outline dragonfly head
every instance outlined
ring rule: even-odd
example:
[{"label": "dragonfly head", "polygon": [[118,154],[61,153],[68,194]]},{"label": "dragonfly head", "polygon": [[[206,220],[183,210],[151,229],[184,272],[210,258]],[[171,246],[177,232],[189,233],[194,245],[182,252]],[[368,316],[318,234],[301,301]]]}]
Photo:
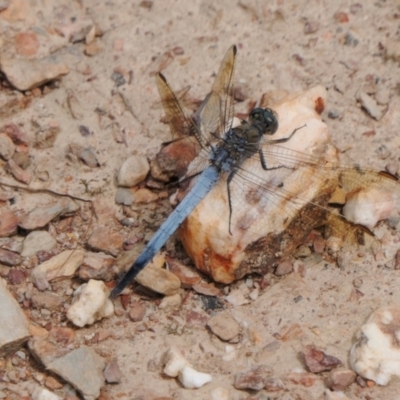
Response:
[{"label": "dragonfly head", "polygon": [[255,126],[263,132],[263,134],[267,134],[272,135],[277,131],[278,127],[278,120],[277,115],[272,109],[266,108],[254,108],[251,112],[249,116],[249,122]]}]

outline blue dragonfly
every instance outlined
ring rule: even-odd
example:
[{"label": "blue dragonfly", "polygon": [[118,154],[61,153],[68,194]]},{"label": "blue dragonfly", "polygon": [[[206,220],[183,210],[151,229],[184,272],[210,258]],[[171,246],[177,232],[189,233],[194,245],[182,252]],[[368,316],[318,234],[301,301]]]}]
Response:
[{"label": "blue dragonfly", "polygon": [[[250,112],[248,121],[243,120],[238,126],[233,127],[234,111],[233,81],[237,48],[233,45],[225,55],[211,90],[193,119],[186,117],[178,99],[161,73],[156,75],[156,81],[166,116],[175,140],[186,138],[193,146],[193,153],[198,155],[198,163],[191,171],[191,175],[183,180],[195,178],[195,182],[190,190],[153,236],[140,255],[111,292],[110,297],[115,299],[122,291],[152,259],[196,207],[216,185],[225,187],[228,200],[228,229],[231,230],[232,216],[235,211],[232,202],[232,184],[252,186],[255,190],[264,186],[275,198],[293,201],[293,193],[286,192],[283,184],[279,181],[272,185],[259,172],[253,173],[251,167],[255,162],[265,172],[280,169],[292,170],[299,166],[316,166],[316,178],[323,181],[340,173],[351,189],[362,183],[378,188],[383,187],[390,191],[394,188],[398,198],[400,190],[396,177],[386,173],[362,170],[357,166],[348,167],[336,164],[328,166],[319,166],[320,162],[318,158],[280,147],[278,143],[286,143],[302,126],[296,128],[287,138],[269,139],[278,129],[278,115],[270,108],[255,108]],[[316,207],[328,213],[331,219],[343,222],[344,218],[335,216],[322,206],[315,204]],[[246,162],[251,168],[247,171],[243,166]],[[299,185],[308,185],[304,180]],[[344,228],[350,230],[351,224]]]}]

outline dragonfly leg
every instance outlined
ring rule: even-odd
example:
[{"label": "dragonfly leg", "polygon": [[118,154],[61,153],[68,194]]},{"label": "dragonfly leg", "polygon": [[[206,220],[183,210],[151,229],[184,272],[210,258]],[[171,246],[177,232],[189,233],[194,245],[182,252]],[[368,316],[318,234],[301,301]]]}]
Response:
[{"label": "dragonfly leg", "polygon": [[305,123],[304,125],[298,128],[294,129],[292,133],[291,133],[289,137],[277,139],[269,140],[265,143],[271,144],[284,143],[290,140],[294,135],[297,131],[307,126],[306,125]]},{"label": "dragonfly leg", "polygon": [[229,210],[229,232],[232,236],[231,228],[232,211],[233,212],[231,197],[230,184],[237,171],[236,169],[232,171],[231,172],[227,179],[227,191]]}]

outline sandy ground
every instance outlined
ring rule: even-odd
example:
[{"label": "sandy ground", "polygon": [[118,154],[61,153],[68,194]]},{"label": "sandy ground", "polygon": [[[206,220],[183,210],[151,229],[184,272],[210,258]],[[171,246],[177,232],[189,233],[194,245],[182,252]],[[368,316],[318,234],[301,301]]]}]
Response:
[{"label": "sandy ground", "polygon": [[[34,122],[44,125],[55,121],[60,129],[53,144],[46,148],[30,147],[31,165],[29,169],[34,176],[46,170],[49,189],[102,201],[108,208],[101,217],[109,226],[123,234],[125,238],[150,237],[171,209],[166,199],[155,204],[132,206],[139,225],[129,229],[118,224],[117,217],[122,212],[114,201],[116,189],[115,177],[124,159],[131,155],[140,154],[152,159],[169,136],[167,126],[159,121],[162,115],[153,73],[161,69],[175,90],[191,85],[189,97],[200,100],[208,92],[223,56],[230,45],[238,45],[236,81],[242,85],[247,99],[236,107],[236,112],[246,112],[249,104],[268,90],[285,89],[291,92],[323,84],[330,94],[324,117],[343,161],[383,170],[389,165],[396,173],[399,166],[400,127],[399,98],[400,70],[398,62],[387,57],[387,47],[399,40],[400,3],[396,1],[337,2],[321,1],[237,1],[179,0],[144,2],[82,0],[73,2],[43,0],[25,4],[16,0],[0,15],[2,54],[14,55],[19,51],[14,38],[21,32],[34,32],[39,38],[40,46],[33,58],[50,54],[68,65],[70,72],[57,83],[26,94],[32,100],[28,106],[2,108],[2,123],[12,122],[23,128],[33,145],[39,133]],[[383,259],[376,263],[371,257],[360,257],[339,268],[335,265],[307,259],[305,277],[293,274],[280,278],[266,276],[270,284],[257,299],[241,306],[225,306],[241,325],[241,339],[232,345],[234,354],[227,359],[227,344],[219,340],[204,327],[204,319],[209,317],[199,296],[189,290],[180,290],[184,302],[175,312],[158,309],[160,299],[134,293],[131,300],[144,299],[147,311],[144,321],[133,323],[116,300],[118,315],[77,331],[77,343],[100,330],[112,332],[110,338],[91,346],[108,359],[117,358],[122,374],[121,384],[107,385],[104,396],[114,399],[153,399],[161,397],[185,400],[208,399],[213,388],[222,387],[229,389],[231,399],[321,399],[326,386],[321,376],[309,387],[287,383],[283,392],[247,392],[234,389],[233,380],[236,373],[261,364],[272,370],[274,378],[283,379],[291,371],[305,371],[299,353],[305,344],[312,344],[337,357],[348,367],[348,353],[357,329],[374,309],[387,304],[400,305],[400,272],[392,266],[398,235],[382,224],[376,234],[387,239]],[[212,382],[197,390],[184,389],[177,381],[162,374],[161,355],[175,343],[197,369],[213,376]],[[345,392],[350,399],[400,399],[400,380],[393,379],[387,387],[362,388],[354,382]],[[71,43],[65,38],[74,21],[94,20],[97,28],[95,55],[87,57],[85,41]],[[70,158],[71,144],[94,148],[100,167],[91,168]],[[380,101],[384,115],[378,121],[361,107],[356,97],[361,88]],[[17,207],[25,212],[46,201],[45,195],[20,192]],[[55,287],[68,303],[72,298],[67,289],[78,282],[70,280]],[[18,92],[4,88],[0,91],[2,104],[22,96]],[[76,240],[84,246],[92,228],[91,219]],[[277,348],[260,359],[256,357],[260,349],[277,340]],[[44,325],[50,321],[39,314],[31,317],[34,323]],[[223,289],[224,293],[243,287],[243,280]],[[297,332],[285,340],[275,339],[289,329]],[[66,324],[62,313],[52,320],[53,325]],[[196,324],[191,319],[193,310],[204,318]],[[125,83],[117,87],[113,73],[123,77]],[[15,293],[30,280],[10,287]],[[83,136],[80,126],[86,126],[91,134]],[[181,260],[188,262],[177,244]],[[75,115],[71,111],[70,98],[74,103]],[[60,388],[57,392],[62,398],[66,394]],[[355,283],[362,295],[355,295]]]}]

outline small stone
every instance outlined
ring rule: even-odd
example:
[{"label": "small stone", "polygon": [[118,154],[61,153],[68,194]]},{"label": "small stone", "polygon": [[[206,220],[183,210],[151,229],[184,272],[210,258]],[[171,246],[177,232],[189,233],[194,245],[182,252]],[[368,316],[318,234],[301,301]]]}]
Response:
[{"label": "small stone", "polygon": [[240,332],[240,327],[236,320],[228,313],[225,312],[217,314],[208,320],[207,325],[213,333],[221,339],[225,341],[231,340],[237,336]]},{"label": "small stone", "polygon": [[309,21],[305,23],[303,30],[304,33],[307,34],[315,33],[319,28],[319,23],[316,21]]},{"label": "small stone", "polygon": [[95,151],[91,146],[80,151],[79,155],[79,159],[83,162],[88,166],[92,168],[98,167],[101,165],[100,164],[97,158]]},{"label": "small stone", "polygon": [[15,163],[21,168],[24,170],[26,170],[31,164],[31,160],[28,154],[24,152],[15,152],[12,158]]},{"label": "small stone", "polygon": [[97,354],[94,350],[86,346],[83,346],[70,352],[64,356],[60,357],[49,363],[46,366],[48,370],[58,375],[68,382],[81,393],[85,400],[95,400],[99,397],[101,388],[104,384],[105,380],[104,381],[103,371],[105,367],[105,360]]},{"label": "small stone", "polygon": [[73,250],[67,250],[57,255],[37,266],[32,271],[32,277],[35,284],[40,290],[44,290],[49,286],[48,282],[57,279],[72,277],[83,261],[85,254],[84,250],[78,248]]},{"label": "small stone", "polygon": [[256,390],[262,390],[265,386],[266,380],[272,375],[271,371],[262,366],[256,367],[246,372],[241,372],[236,374],[234,382],[234,387],[239,390],[249,390],[247,389]]},{"label": "small stone", "polygon": [[325,393],[325,395],[324,400],[350,400],[350,398],[344,393],[340,391],[333,391],[333,392],[328,389],[326,389],[324,393]]},{"label": "small stone", "polygon": [[37,207],[30,212],[20,221],[19,226],[24,229],[28,230],[32,230],[46,226],[50,222],[57,217],[76,212],[79,208],[79,205],[75,201],[71,200],[67,200],[65,201],[61,201],[55,204],[41,207]]},{"label": "small stone", "polygon": [[180,295],[178,294],[173,295],[164,297],[159,306],[160,309],[167,309],[178,308],[181,304],[182,300]]},{"label": "small stone", "polygon": [[64,299],[58,295],[54,293],[49,292],[46,292],[42,293],[36,293],[32,295],[31,300],[33,307],[38,308],[44,308],[49,310],[53,310],[53,311],[61,309],[64,303]]},{"label": "small stone", "polygon": [[181,282],[181,287],[185,289],[189,289],[201,281],[201,277],[197,273],[193,271],[189,268],[168,256],[167,261],[168,269],[175,275],[178,277]]},{"label": "small stone", "polygon": [[84,52],[86,56],[92,57],[99,53],[102,49],[102,46],[95,42],[92,42],[85,47]]},{"label": "small stone", "polygon": [[24,282],[27,276],[27,274],[25,271],[16,269],[11,269],[8,274],[7,276],[10,282],[10,284],[15,285],[22,284],[20,283]]},{"label": "small stone", "polygon": [[31,56],[37,53],[40,46],[40,43],[37,36],[35,32],[21,32],[16,35],[14,43],[16,51],[19,55],[26,56]]},{"label": "small stone", "polygon": [[21,264],[22,260],[21,256],[18,254],[14,252],[0,248],[0,263],[9,266],[15,266]]},{"label": "small stone", "polygon": [[221,291],[212,284],[207,283],[207,282],[202,281],[193,285],[193,291],[194,289],[197,293],[202,294],[208,296],[213,296],[215,297],[220,295]]},{"label": "small stone", "polygon": [[133,322],[137,322],[142,321],[146,313],[146,306],[144,303],[140,303],[140,302],[135,301],[131,303],[131,307],[129,311],[129,317]]},{"label": "small stone", "polygon": [[29,184],[32,180],[32,176],[28,171],[24,171],[13,159],[9,159],[5,166],[7,172],[11,173],[16,180],[25,184]]},{"label": "small stone", "polygon": [[132,187],[143,181],[146,177],[150,169],[149,163],[145,157],[139,156],[132,156],[125,160],[120,169],[118,176],[118,185],[124,187]]},{"label": "small stone", "polygon": [[165,366],[163,370],[164,374],[171,377],[177,377],[182,369],[187,366],[190,366],[190,364],[183,356],[179,350],[175,347],[171,347],[163,356],[162,361]]},{"label": "small stone", "polygon": [[332,370],[342,363],[340,360],[333,356],[328,355],[311,345],[307,345],[303,350],[304,361],[310,372],[315,373]]},{"label": "small stone", "polygon": [[235,306],[239,306],[242,305],[247,304],[250,302],[249,300],[245,298],[243,291],[240,289],[235,289],[231,291],[228,296],[225,297],[226,300],[231,304]]},{"label": "small stone", "polygon": [[52,80],[58,79],[63,75],[69,73],[69,69],[67,65],[60,63],[54,55],[53,55],[40,59],[31,59],[33,60],[14,58],[10,58],[2,57],[0,61],[0,69],[6,76],[8,81],[17,89],[23,91],[30,90]]},{"label": "small stone", "polygon": [[23,249],[21,253],[22,257],[29,257],[34,255],[40,251],[49,252],[55,248],[58,242],[46,231],[33,231],[28,234],[23,243]]},{"label": "small stone", "polygon": [[54,390],[60,389],[64,386],[52,376],[48,376],[45,381],[44,384],[47,388]]},{"label": "small stone", "polygon": [[158,200],[158,196],[154,193],[148,189],[144,188],[143,188],[136,190],[134,193],[134,202],[137,204],[148,204],[157,200]]},{"label": "small stone", "polygon": [[118,188],[116,192],[115,198],[115,202],[118,204],[122,204],[128,206],[132,205],[134,201],[134,194],[132,190],[128,188]]},{"label": "small stone", "polygon": [[122,376],[117,360],[112,360],[112,361],[108,363],[104,371],[104,376],[107,383],[120,383],[121,381],[121,376]]},{"label": "small stone", "polygon": [[349,20],[348,16],[345,12],[341,11],[339,11],[335,13],[334,16],[335,21],[341,23],[347,23]]},{"label": "small stone", "polygon": [[286,380],[292,383],[306,387],[310,387],[314,385],[318,379],[316,375],[308,372],[289,372],[285,377]]},{"label": "small stone", "polygon": [[293,260],[288,260],[290,259],[286,260],[285,260],[279,263],[275,271],[275,275],[278,276],[282,276],[291,273],[293,270]]},{"label": "small stone", "polygon": [[6,237],[11,236],[17,233],[19,220],[17,216],[9,209],[6,207],[1,207],[0,210],[0,237]]},{"label": "small stone", "polygon": [[16,147],[12,141],[9,137],[9,136],[4,133],[0,133],[0,157],[7,161],[13,157],[15,151],[15,147]]},{"label": "small stone", "polygon": [[182,384],[184,388],[191,389],[200,388],[205,384],[212,381],[212,375],[208,374],[197,371],[189,366],[185,366],[179,373],[179,380]]},{"label": "small stone", "polygon": [[6,285],[3,279],[0,278],[0,357],[4,357],[14,353],[22,347],[28,340],[30,335],[28,327],[28,322],[24,313],[15,299],[7,289]]},{"label": "small stone", "polygon": [[328,385],[332,390],[339,391],[344,390],[354,382],[356,378],[356,373],[350,369],[342,368],[338,368],[331,371],[328,378]]},{"label": "small stone", "polygon": [[38,387],[36,387],[33,392],[32,395],[32,400],[61,400],[61,397],[60,397],[54,393],[44,388]]},{"label": "small stone", "polygon": [[161,268],[156,267],[150,264],[139,273],[135,279],[138,283],[158,293],[166,295],[172,295],[177,293],[180,287],[180,282],[178,278],[173,274],[171,272]]},{"label": "small stone", "polygon": [[368,114],[376,120],[380,120],[384,114],[383,107],[378,105],[376,101],[370,96],[364,92],[363,91],[359,91],[357,97],[360,102],[362,106],[367,112]]},{"label": "small stone", "polygon": [[113,231],[109,228],[105,226],[99,226],[94,229],[88,241],[88,245],[95,250],[102,251],[110,254],[114,256],[117,256],[123,245],[124,238],[120,233]]},{"label": "small stone", "polygon": [[29,141],[26,133],[25,133],[16,125],[12,123],[0,127],[0,132],[5,134],[12,140],[14,144],[27,146],[29,145]]},{"label": "small stone", "polygon": [[95,279],[100,280],[109,281],[114,277],[115,273],[113,266],[114,266],[116,262],[115,258],[102,252],[98,253],[91,252],[87,252],[78,272],[79,277],[84,280]]},{"label": "small stone", "polygon": [[109,292],[103,281],[90,280],[87,284],[81,285],[75,293],[77,299],[67,311],[67,318],[77,326],[82,327],[86,325],[90,325],[103,318],[111,316],[114,312],[114,308],[113,304],[109,298]]}]

